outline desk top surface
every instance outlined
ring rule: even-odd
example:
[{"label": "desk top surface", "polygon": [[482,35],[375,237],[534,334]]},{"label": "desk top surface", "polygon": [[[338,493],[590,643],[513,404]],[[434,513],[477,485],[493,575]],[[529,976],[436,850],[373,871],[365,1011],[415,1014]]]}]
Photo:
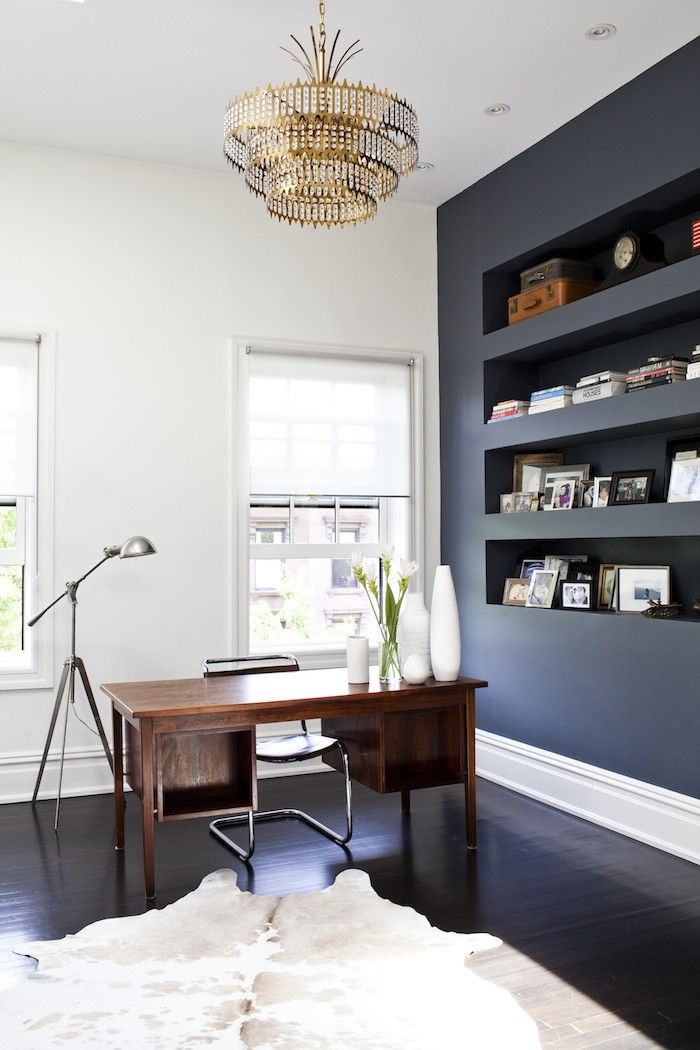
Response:
[{"label": "desk top surface", "polygon": [[308,718],[324,714],[323,705],[334,704],[338,715],[342,712],[343,701],[352,702],[354,707],[366,700],[368,709],[377,709],[378,705],[390,707],[398,701],[406,701],[407,706],[421,706],[421,698],[431,706],[441,697],[453,701],[464,697],[466,691],[487,686],[487,681],[463,677],[453,682],[437,682],[432,678],[420,686],[410,685],[404,681],[392,685],[379,683],[377,669],[370,670],[371,680],[366,684],[348,683],[346,667],[330,669],[247,674],[189,679],[102,684],[100,688],[121,712],[131,718],[140,718],[250,711],[251,715],[260,714],[270,716],[275,712],[281,722],[287,712],[291,718],[304,717],[298,713],[301,705],[309,704]]}]

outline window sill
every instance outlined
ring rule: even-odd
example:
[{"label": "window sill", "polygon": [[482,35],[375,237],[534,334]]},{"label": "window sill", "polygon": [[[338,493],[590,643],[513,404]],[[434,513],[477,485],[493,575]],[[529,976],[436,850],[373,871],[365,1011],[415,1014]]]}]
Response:
[{"label": "window sill", "polygon": [[24,671],[20,669],[0,668],[0,692],[5,691],[49,689],[54,685],[53,679],[39,671]]},{"label": "window sill", "polygon": [[[280,651],[282,650],[296,656],[302,669],[327,669],[345,666],[347,658],[346,645],[338,647],[310,647],[298,646],[280,647]],[[251,649],[250,655],[263,657],[271,652],[271,648],[261,649]],[[370,662],[378,660],[377,648],[370,647]]]}]

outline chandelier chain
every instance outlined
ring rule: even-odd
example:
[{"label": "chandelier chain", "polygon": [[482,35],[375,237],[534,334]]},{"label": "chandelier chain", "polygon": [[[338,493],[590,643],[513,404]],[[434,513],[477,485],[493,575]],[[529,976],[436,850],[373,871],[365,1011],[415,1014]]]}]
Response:
[{"label": "chandelier chain", "polygon": [[325,51],[326,38],[325,17],[325,4],[324,0],[320,0],[319,4],[320,20],[320,47],[322,51]]}]

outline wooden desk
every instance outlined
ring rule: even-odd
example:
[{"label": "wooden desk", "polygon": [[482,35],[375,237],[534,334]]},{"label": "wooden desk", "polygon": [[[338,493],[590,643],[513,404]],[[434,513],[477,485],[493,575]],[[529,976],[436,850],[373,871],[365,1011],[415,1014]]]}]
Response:
[{"label": "wooden desk", "polygon": [[[101,685],[102,691],[111,699],[113,716],[116,838],[117,849],[124,848],[124,775],[141,802],[146,896],[155,896],[154,824],[158,821],[244,812],[257,808],[255,725],[321,717],[325,734],[341,736],[348,748],[352,778],[380,792],[401,791],[404,810],[409,808],[410,789],[465,782],[467,845],[476,847],[475,726],[475,689],[488,685],[485,681],[463,678],[449,684],[430,680],[422,686],[380,684],[375,670],[369,685],[348,685],[346,668],[337,669]],[[126,771],[123,764],[124,726],[126,722]]]}]

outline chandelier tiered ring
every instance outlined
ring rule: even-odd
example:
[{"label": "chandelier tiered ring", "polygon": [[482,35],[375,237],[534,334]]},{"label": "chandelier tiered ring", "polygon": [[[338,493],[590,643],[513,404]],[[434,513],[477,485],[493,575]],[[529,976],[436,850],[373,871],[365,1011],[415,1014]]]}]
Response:
[{"label": "chandelier tiered ring", "polygon": [[264,198],[269,214],[291,223],[333,226],[353,224],[375,218],[378,204],[395,194],[401,177],[415,170],[418,160],[418,121],[412,106],[395,94],[369,86],[337,80],[342,67],[362,50],[356,41],[341,53],[338,48],[339,30],[326,57],[325,3],[321,0],[318,39],[312,26],[310,54],[292,34],[299,56],[283,48],[305,71],[307,79],[254,90],[231,101],[226,112],[224,153],[232,166],[243,173],[250,191]]}]

